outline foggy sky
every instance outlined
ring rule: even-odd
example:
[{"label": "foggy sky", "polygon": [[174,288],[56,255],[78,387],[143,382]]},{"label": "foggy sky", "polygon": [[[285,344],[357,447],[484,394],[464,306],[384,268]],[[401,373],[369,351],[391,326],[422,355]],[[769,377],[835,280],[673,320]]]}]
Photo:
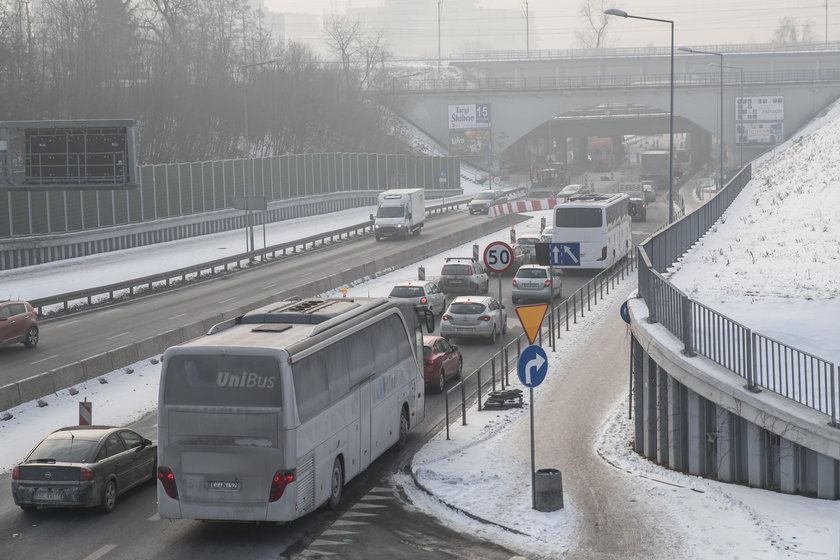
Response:
[{"label": "foggy sky", "polygon": [[[611,3],[607,0],[606,6],[622,9],[633,15],[673,20],[675,24],[675,45],[706,45],[768,42],[783,17],[792,17],[801,23],[810,22],[816,41],[826,40],[826,7],[828,0],[803,0],[799,2],[788,0],[707,0],[701,3],[694,0],[618,0]],[[574,34],[584,25],[579,12],[585,0],[527,0],[531,22],[530,32],[533,48],[550,49],[580,48]],[[609,47],[669,46],[670,30],[668,24],[613,17],[609,27],[612,37]],[[296,13],[344,13],[348,5],[355,8],[379,6],[385,1],[409,1],[403,0],[264,0],[266,7],[273,11]],[[523,44],[506,47],[524,49],[524,0],[484,0],[476,3],[488,8],[522,11]],[[433,27],[429,33],[437,34],[437,0],[409,0],[414,4],[428,4],[429,22],[406,21],[405,26]],[[828,40],[840,41],[840,5],[828,3]],[[476,0],[443,0],[442,11],[445,21],[447,4],[469,4]],[[444,37],[449,44],[469,41],[470,37]],[[400,29],[388,29],[389,34],[399,34]]]}]

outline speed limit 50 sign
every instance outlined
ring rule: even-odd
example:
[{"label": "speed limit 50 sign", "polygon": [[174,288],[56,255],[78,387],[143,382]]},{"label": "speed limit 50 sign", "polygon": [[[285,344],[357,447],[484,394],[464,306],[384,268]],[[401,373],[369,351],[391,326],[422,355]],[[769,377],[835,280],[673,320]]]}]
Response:
[{"label": "speed limit 50 sign", "polygon": [[494,241],[487,245],[484,251],[483,258],[485,266],[489,271],[500,274],[504,273],[512,266],[513,260],[513,249],[507,243],[500,241]]}]

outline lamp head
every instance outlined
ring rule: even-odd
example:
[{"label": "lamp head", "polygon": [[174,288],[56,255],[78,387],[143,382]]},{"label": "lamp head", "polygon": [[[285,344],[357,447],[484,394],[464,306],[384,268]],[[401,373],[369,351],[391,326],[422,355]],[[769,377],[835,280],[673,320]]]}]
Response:
[{"label": "lamp head", "polygon": [[622,17],[628,17],[628,13],[626,11],[612,8],[608,9],[603,12],[606,15],[612,15]]}]

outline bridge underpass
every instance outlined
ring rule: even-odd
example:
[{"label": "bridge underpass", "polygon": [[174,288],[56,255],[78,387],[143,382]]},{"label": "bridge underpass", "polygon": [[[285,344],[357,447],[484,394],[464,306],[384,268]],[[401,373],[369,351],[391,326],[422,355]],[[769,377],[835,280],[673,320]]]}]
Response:
[{"label": "bridge underpass", "polygon": [[[578,144],[587,137],[667,134],[671,81],[665,65],[668,55],[659,49],[652,55],[618,53],[605,57],[573,57],[551,60],[513,60],[457,63],[468,68],[463,80],[403,79],[393,84],[403,103],[400,114],[445,146],[449,145],[449,105],[486,104],[490,109],[490,157],[475,158],[476,165],[489,164],[497,171],[499,160],[526,165],[527,152],[522,142],[548,140],[550,134],[554,143],[575,137]],[[744,53],[732,58],[742,66],[732,68],[729,54],[725,60],[723,78],[723,130],[721,134],[721,75],[712,65],[718,58],[684,53],[678,56],[674,79],[674,132],[690,134],[692,149],[706,151],[699,159],[717,161],[717,142],[710,139],[722,136],[729,167],[748,161],[775,145],[770,142],[736,143],[736,127],[744,122],[736,119],[736,98],[780,99],[782,108],[778,120],[783,133],[774,139],[778,144],[836,100],[840,93],[840,44],[816,52]],[[565,158],[565,146],[556,147],[560,155]],[[534,75],[541,68],[550,75]],[[580,74],[570,77],[569,67]],[[501,77],[506,70],[512,78]]]}]

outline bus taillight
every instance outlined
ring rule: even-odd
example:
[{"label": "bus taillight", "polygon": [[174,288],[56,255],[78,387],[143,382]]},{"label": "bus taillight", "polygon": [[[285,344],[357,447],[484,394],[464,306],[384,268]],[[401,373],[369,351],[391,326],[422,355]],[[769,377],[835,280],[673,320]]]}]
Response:
[{"label": "bus taillight", "polygon": [[601,253],[601,257],[596,260],[601,261],[605,261],[607,258],[608,250],[607,246],[603,246],[602,249]]},{"label": "bus taillight", "polygon": [[161,483],[166,493],[169,497],[178,500],[178,492],[175,479],[174,474],[169,467],[159,466],[157,470],[157,478]]},{"label": "bus taillight", "polygon": [[275,473],[272,481],[269,499],[270,502],[275,502],[281,498],[287,485],[295,480],[295,470],[280,470]]}]

